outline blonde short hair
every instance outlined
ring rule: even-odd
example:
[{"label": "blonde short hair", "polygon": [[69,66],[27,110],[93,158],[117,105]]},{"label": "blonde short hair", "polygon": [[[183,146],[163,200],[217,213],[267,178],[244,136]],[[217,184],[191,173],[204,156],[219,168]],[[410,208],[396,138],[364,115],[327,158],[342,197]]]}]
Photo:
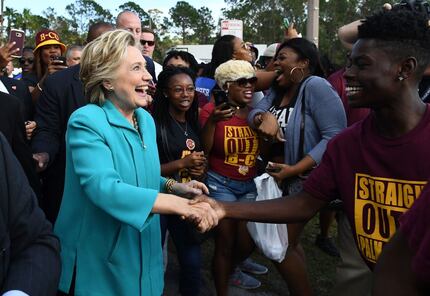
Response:
[{"label": "blonde short hair", "polygon": [[237,80],[241,78],[251,78],[256,76],[255,71],[253,67],[249,62],[241,60],[230,60],[224,63],[223,63],[216,68],[214,77],[217,83],[220,88],[225,89],[227,81],[233,81]]},{"label": "blonde short hair", "polygon": [[134,37],[130,32],[123,30],[113,30],[105,33],[86,45],[81,56],[80,77],[83,83],[86,99],[91,103],[103,105],[105,101],[107,92],[103,85],[103,82],[116,79],[116,71],[120,66],[127,54],[127,50],[128,46],[134,46],[139,47]]}]

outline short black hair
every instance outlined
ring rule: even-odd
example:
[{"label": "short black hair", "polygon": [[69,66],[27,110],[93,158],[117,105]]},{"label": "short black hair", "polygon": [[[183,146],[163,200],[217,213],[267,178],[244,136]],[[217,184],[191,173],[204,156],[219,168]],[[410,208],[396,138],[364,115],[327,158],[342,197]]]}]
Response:
[{"label": "short black hair", "polygon": [[314,43],[304,38],[292,38],[282,43],[277,49],[274,59],[276,60],[278,56],[280,51],[284,48],[290,48],[294,50],[298,55],[300,59],[307,59],[309,62],[309,68],[310,74],[316,76],[325,77],[325,74],[320,62],[320,57],[318,49]]},{"label": "short black hair", "polygon": [[[88,43],[99,37],[101,32],[104,32],[115,29],[114,28],[114,26],[110,23],[102,21],[93,23],[89,26],[86,42]],[[102,30],[104,28],[107,30]]]},{"label": "short black hair", "polygon": [[194,56],[190,53],[185,51],[177,50],[172,50],[167,53],[167,54],[163,61],[163,70],[167,65],[167,63],[170,59],[175,58],[181,58],[181,59],[189,64],[189,68],[196,73],[197,73],[198,69],[198,64]]},{"label": "short black hair", "polygon": [[156,35],[154,31],[155,30],[153,30],[150,28],[145,27],[141,29],[141,33],[149,33],[153,34],[155,40],[156,37]]},{"label": "short black hair", "polygon": [[427,14],[419,11],[413,11],[402,6],[394,6],[392,10],[378,12],[366,18],[358,28],[358,39],[374,39],[377,43],[379,48],[385,51],[395,59],[400,60],[412,56],[416,58],[418,64],[417,75],[421,76],[428,65],[430,61],[430,35],[429,20]]},{"label": "short black hair", "polygon": [[212,57],[211,61],[206,68],[203,74],[203,76],[210,78],[214,78],[214,74],[217,67],[221,64],[233,58],[234,50],[234,41],[236,37],[232,35],[224,35],[216,40],[213,47],[212,52]]}]

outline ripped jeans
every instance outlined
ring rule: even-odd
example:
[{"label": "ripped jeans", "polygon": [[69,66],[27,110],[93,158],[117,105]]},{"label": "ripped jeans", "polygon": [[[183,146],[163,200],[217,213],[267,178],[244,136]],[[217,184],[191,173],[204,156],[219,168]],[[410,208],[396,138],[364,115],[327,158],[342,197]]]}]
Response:
[{"label": "ripped jeans", "polygon": [[217,200],[234,202],[235,201],[255,201],[257,194],[256,187],[253,179],[246,181],[235,180],[218,174],[212,171],[208,171],[207,176],[206,183],[208,187],[210,192],[209,196]]}]

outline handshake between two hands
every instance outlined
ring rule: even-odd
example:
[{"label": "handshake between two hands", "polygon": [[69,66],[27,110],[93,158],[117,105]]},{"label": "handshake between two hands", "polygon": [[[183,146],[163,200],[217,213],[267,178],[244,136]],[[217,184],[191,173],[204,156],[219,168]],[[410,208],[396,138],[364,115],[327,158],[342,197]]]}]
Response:
[{"label": "handshake between two hands", "polygon": [[188,198],[193,198],[185,202],[187,204],[180,210],[182,219],[186,220],[195,225],[200,232],[206,232],[217,226],[219,220],[223,219],[225,216],[225,211],[222,205],[213,199],[210,198],[205,194],[209,194],[209,189],[202,183],[194,180],[187,183],[177,183],[173,185],[172,189],[175,194]]},{"label": "handshake between two hands", "polygon": [[200,232],[206,232],[217,226],[219,221],[224,218],[225,214],[224,210],[220,204],[215,200],[210,198],[205,195],[200,195],[189,201],[190,210],[187,216],[183,216],[183,218],[191,223],[193,223]]}]

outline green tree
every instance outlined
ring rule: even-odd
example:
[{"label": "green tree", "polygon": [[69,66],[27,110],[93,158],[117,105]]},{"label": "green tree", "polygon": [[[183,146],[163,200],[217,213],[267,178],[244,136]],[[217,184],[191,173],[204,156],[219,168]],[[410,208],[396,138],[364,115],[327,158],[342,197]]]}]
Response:
[{"label": "green tree", "polygon": [[197,42],[203,44],[207,44],[213,41],[213,35],[215,27],[214,22],[212,15],[212,11],[208,8],[206,7],[202,7],[196,12],[198,13],[195,25],[193,29],[194,31],[194,39],[197,39]]},{"label": "green tree", "polygon": [[72,44],[76,44],[83,45],[85,38],[85,33],[79,34],[76,29],[74,30],[70,30],[70,24],[73,23],[72,20],[65,18],[67,17],[57,15],[55,8],[49,7],[43,11],[42,14],[48,22],[48,27],[56,31],[59,35],[63,43],[70,45]]},{"label": "green tree", "polygon": [[49,21],[44,17],[37,15],[33,15],[29,9],[23,9],[22,13],[18,13],[16,10],[6,7],[4,14],[7,21],[7,25],[6,32],[7,34],[11,28],[21,29],[25,32],[26,40],[26,45],[34,45],[35,41],[35,34],[43,28],[49,28]]},{"label": "green tree", "polygon": [[283,39],[284,30],[283,25],[283,18],[287,17],[290,21],[295,23],[297,28],[300,30],[305,26],[305,3],[301,0],[229,0],[225,0],[229,8],[223,9],[224,18],[243,20],[244,30],[243,36],[244,40],[256,43],[260,43],[269,44],[274,42],[278,42]]},{"label": "green tree", "polygon": [[12,8],[6,7],[4,12],[3,15],[4,18],[7,22],[7,32],[9,32],[10,28],[15,27],[17,28],[17,18],[19,17],[19,13],[14,9]]},{"label": "green tree", "polygon": [[150,23],[150,17],[146,11],[137,4],[135,2],[129,1],[119,6],[120,11],[128,10],[131,11],[135,12],[139,17],[141,21],[143,27],[149,27]]},{"label": "green tree", "polygon": [[192,34],[193,34],[193,30],[196,26],[197,21],[198,17],[198,11],[191,5],[184,1],[178,1],[175,7],[169,8],[169,14],[171,18],[171,23],[180,30],[178,32],[182,39],[184,45],[188,39],[189,41]]},{"label": "green tree", "polygon": [[163,12],[161,10],[154,8],[156,9],[150,9],[148,10],[149,20],[149,28],[156,30],[158,35],[163,35],[166,33],[166,29],[163,29],[162,26],[162,16]]},{"label": "green tree", "polygon": [[356,19],[360,18],[358,7],[359,7],[359,0],[331,0],[327,2],[325,1],[320,2],[319,34],[319,47],[320,53],[327,56],[330,61],[340,66],[344,64],[347,50],[343,48],[337,36],[337,30],[342,26]]},{"label": "green tree", "polygon": [[[288,18],[290,22],[294,22],[299,32],[306,37],[307,5],[307,1],[302,0],[225,0],[228,7],[222,11],[224,18],[230,18],[242,20],[244,24],[244,40],[256,43],[263,43],[268,44],[283,41],[284,30],[282,22],[284,17]],[[320,14],[319,23],[319,46],[320,52],[327,55],[331,61],[339,65],[343,65],[345,61],[345,56],[346,50],[341,45],[337,37],[337,29],[346,24],[370,14],[381,7],[385,0],[320,0],[319,9]]]},{"label": "green tree", "polygon": [[101,21],[113,22],[113,17],[109,10],[105,9],[96,2],[92,0],[78,0],[66,6],[66,12],[70,15],[71,19],[71,25],[78,34],[85,34],[88,30],[89,25],[96,22]]}]

